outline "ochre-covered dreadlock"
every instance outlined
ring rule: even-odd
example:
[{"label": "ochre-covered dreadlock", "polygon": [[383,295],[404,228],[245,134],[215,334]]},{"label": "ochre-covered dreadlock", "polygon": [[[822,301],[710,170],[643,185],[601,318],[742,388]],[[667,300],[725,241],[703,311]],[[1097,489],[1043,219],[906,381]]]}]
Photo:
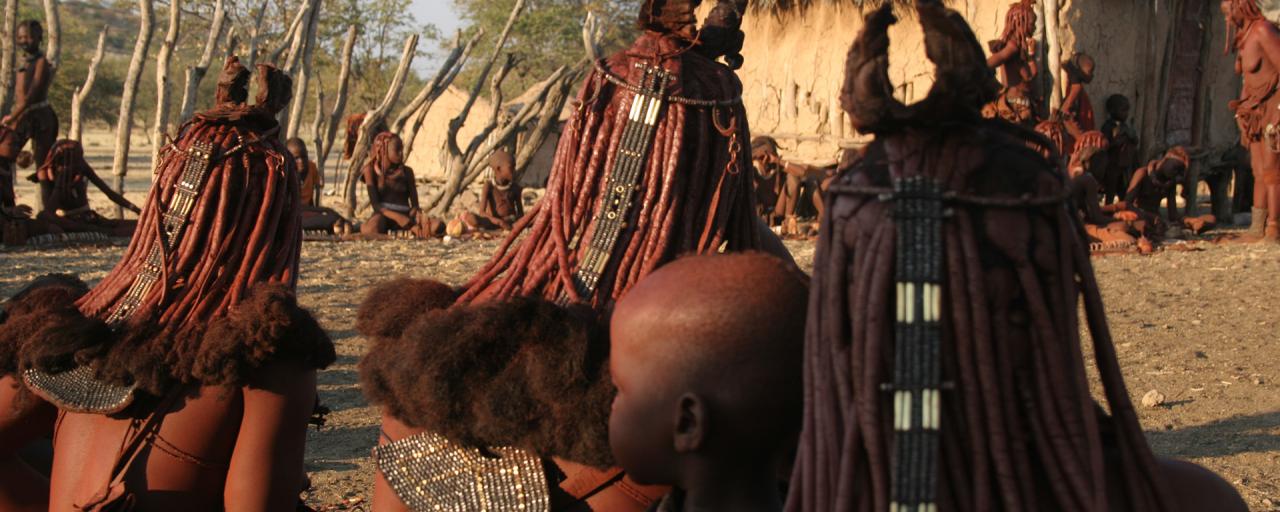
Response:
[{"label": "ochre-covered dreadlock", "polygon": [[[888,511],[904,478],[897,468],[913,462],[894,449],[908,430],[927,428],[897,416],[893,384],[901,354],[915,354],[920,365],[936,365],[942,382],[932,427],[937,439],[934,451],[913,454],[917,459],[936,461],[931,479],[911,483],[928,492],[930,502],[943,511],[1043,510],[1050,511],[1108,510],[1113,502],[1130,511],[1168,510],[1173,507],[1126,390],[1079,224],[1063,205],[1067,188],[1058,169],[1033,148],[1035,136],[1001,121],[979,119],[979,106],[997,92],[964,19],[934,1],[916,3],[928,48],[948,49],[948,53],[928,52],[939,77],[929,97],[958,99],[948,106],[906,107],[899,104],[871,112],[858,106],[891,101],[875,76],[887,83],[888,22],[869,22],[851,51],[843,101],[857,129],[877,135],[864,158],[843,172],[831,193],[816,254],[806,345],[806,411],[788,506],[788,511]],[[902,248],[900,223],[920,222],[897,215],[893,186],[913,180],[936,184],[949,215],[941,218],[939,245]],[[917,256],[927,250],[941,267],[938,300],[916,302],[893,281],[903,256]],[[912,351],[916,341],[897,337],[894,321],[920,317],[903,304],[935,304],[932,313],[940,342],[937,354]],[[1081,299],[1109,412],[1102,411],[1090,396],[1076,310]],[[950,77],[975,77],[980,69],[986,79],[954,80]]]},{"label": "ochre-covered dreadlock", "polygon": [[1020,0],[1010,5],[1006,15],[1005,26],[1000,39],[1006,44],[1015,45],[1021,48],[1026,44],[1027,40],[1034,36],[1037,19],[1032,3],[1028,0]]},{"label": "ochre-covered dreadlock", "polygon": [[[758,237],[752,214],[749,134],[745,111],[740,101],[742,84],[728,68],[689,50],[691,42],[679,36],[650,30],[628,49],[602,61],[586,82],[558,148],[544,198],[514,228],[492,260],[470,282],[461,302],[539,295],[555,301],[563,296],[599,306],[612,303],[641,277],[680,253],[756,248]],[[644,64],[660,67],[673,77],[667,93],[674,97],[660,113],[650,153],[635,191],[635,206],[628,214],[628,222],[593,297],[579,297],[573,286],[573,274],[593,238],[601,203],[609,196],[604,183],[608,178],[636,95],[632,85],[640,82]]]},{"label": "ochre-covered dreadlock", "polygon": [[[101,282],[74,304],[83,315],[79,322],[99,329],[96,337],[61,336],[74,326],[58,324],[59,319],[33,315],[20,321],[27,322],[33,339],[12,341],[26,346],[23,366],[56,372],[73,360],[81,364],[92,361],[100,379],[117,384],[134,384],[156,395],[175,383],[234,384],[251,369],[281,358],[294,358],[314,367],[323,367],[334,359],[332,343],[311,317],[298,308],[292,294],[297,281],[301,236],[298,170],[277,136],[274,115],[288,101],[291,90],[289,77],[271,66],[259,66],[257,105],[246,105],[248,73],[234,56],[228,60],[218,84],[218,105],[184,125],[176,141],[162,151],[153,183],[133,237],[120,262]],[[211,163],[195,200],[184,232],[173,251],[164,255],[160,280],[143,295],[135,311],[112,335],[106,335],[103,321],[117,308],[144,269],[153,246],[164,243],[163,217],[176,194],[194,144],[212,143]]]}]

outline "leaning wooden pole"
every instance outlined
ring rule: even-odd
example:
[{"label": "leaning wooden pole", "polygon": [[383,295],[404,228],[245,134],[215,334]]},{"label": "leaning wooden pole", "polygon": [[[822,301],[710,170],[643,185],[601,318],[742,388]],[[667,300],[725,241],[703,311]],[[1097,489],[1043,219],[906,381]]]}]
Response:
[{"label": "leaning wooden pole", "polygon": [[92,89],[95,81],[98,68],[104,56],[104,49],[108,28],[104,26],[99,35],[95,53],[89,65],[84,83],[74,91],[71,103],[71,117],[68,138],[78,141],[82,138],[83,125],[82,118],[82,110],[84,101]]},{"label": "leaning wooden pole", "polygon": [[[118,193],[124,194],[127,171],[133,111],[142,73],[145,67],[146,56],[154,30],[153,0],[139,0],[140,18],[140,31],[137,38],[123,89],[116,129],[116,140],[113,157],[112,172],[115,177],[115,187]],[[117,218],[123,218],[123,208],[117,206],[116,210]]]},{"label": "leaning wooden pole", "polygon": [[[314,118],[312,123],[313,145],[315,152],[311,154],[318,156],[319,148],[322,140],[323,126],[325,118],[324,108],[325,98],[321,81],[319,74],[317,77]],[[317,166],[317,170],[320,186],[314,191],[313,202],[314,206],[322,206],[325,170],[321,164],[313,161]]]},{"label": "leaning wooden pole", "polygon": [[18,11],[18,0],[5,0],[3,27],[0,31],[0,55],[0,113],[6,114],[10,112],[14,98],[14,70],[16,51],[15,39]]},{"label": "leaning wooden pole", "polygon": [[[322,173],[326,166],[327,159],[331,151],[335,136],[345,111],[349,88],[352,58],[357,32],[357,27],[353,25],[348,29],[346,41],[343,48],[342,59],[334,104],[324,125],[324,134],[321,144],[317,145],[317,164]],[[335,187],[337,183],[337,169],[333,179]]]},{"label": "leaning wooden pole", "polygon": [[362,124],[344,182],[344,197],[346,201],[345,215],[350,218],[354,216],[356,207],[356,184],[373,138],[373,127],[385,122],[389,110],[398,100],[409,72],[419,38],[418,34],[413,34],[406,40],[398,68],[382,102],[373,110],[367,114]]},{"label": "leaning wooden pole", "polygon": [[312,0],[313,6],[307,21],[305,30],[299,32],[301,43],[300,49],[301,55],[291,55],[287,64],[294,81],[294,93],[286,122],[285,137],[290,138],[297,137],[302,123],[303,111],[310,81],[318,26],[322,4],[320,0]]},{"label": "leaning wooden pole", "polygon": [[46,38],[47,42],[46,53],[46,58],[55,72],[61,62],[60,60],[61,52],[61,35],[62,35],[58,0],[44,0]]},{"label": "leaning wooden pole", "polygon": [[200,59],[194,66],[189,66],[186,70],[184,90],[177,122],[182,123],[190,119],[194,114],[199,86],[206,75],[214,57],[214,52],[220,40],[225,19],[225,11],[224,0],[216,0],[214,14]]},{"label": "leaning wooden pole", "polygon": [[402,138],[404,145],[405,159],[412,152],[417,134],[427,114],[441,95],[446,92],[468,60],[472,51],[485,32],[481,28],[465,45],[461,45],[461,34],[456,38],[453,48],[434,78],[425,85],[416,97],[402,109],[391,126],[391,130]]},{"label": "leaning wooden pole", "polygon": [[1050,108],[1052,112],[1061,108],[1063,99],[1062,50],[1059,28],[1059,0],[1043,0],[1043,5],[1045,32],[1045,41],[1047,49],[1046,56],[1050,87]]},{"label": "leaning wooden pole", "polygon": [[253,27],[249,34],[249,39],[247,43],[247,55],[244,61],[247,68],[253,70],[255,65],[259,51],[259,47],[261,36],[261,32],[265,17],[265,13],[271,0],[264,0],[255,15]]},{"label": "leaning wooden pole", "polygon": [[181,0],[171,0],[169,8],[169,23],[167,32],[156,58],[156,99],[155,114],[152,132],[152,145],[151,160],[153,167],[159,160],[160,152],[164,145],[168,130],[171,85],[169,77],[169,70],[174,50],[178,40],[181,20]]}]

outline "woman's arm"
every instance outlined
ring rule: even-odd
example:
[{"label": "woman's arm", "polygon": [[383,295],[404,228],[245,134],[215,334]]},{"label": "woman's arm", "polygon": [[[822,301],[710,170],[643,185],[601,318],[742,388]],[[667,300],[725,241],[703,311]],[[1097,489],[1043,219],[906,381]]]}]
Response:
[{"label": "woman's arm", "polygon": [[232,456],[223,497],[226,509],[247,512],[293,510],[303,489],[304,477],[304,456],[307,424],[316,402],[316,372],[297,363],[279,363],[260,369],[255,377],[243,389],[243,418]]},{"label": "woman's arm", "polygon": [[83,175],[110,199],[114,203],[137,214],[140,214],[140,208],[132,203],[126,198],[111,188],[105,181],[101,179],[91,167],[86,166],[81,171]]}]

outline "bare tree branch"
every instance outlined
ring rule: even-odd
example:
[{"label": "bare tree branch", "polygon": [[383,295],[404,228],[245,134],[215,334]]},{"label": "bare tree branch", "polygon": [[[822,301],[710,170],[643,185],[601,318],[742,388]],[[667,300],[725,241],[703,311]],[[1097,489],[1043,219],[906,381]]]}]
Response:
[{"label": "bare tree branch", "polygon": [[[404,142],[406,159],[412,151],[417,135],[435,101],[448,90],[469,59],[472,51],[484,33],[482,28],[464,47],[459,48],[455,45],[449,56],[429,85],[431,90],[424,86],[424,90],[427,94],[423,102],[412,111],[412,123],[398,116],[397,121],[392,129],[400,135]],[[401,111],[402,117],[406,111]]]},{"label": "bare tree branch", "polygon": [[247,55],[245,60],[245,66],[249,69],[253,69],[257,60],[259,49],[259,45],[261,38],[261,31],[265,17],[265,13],[270,1],[271,0],[264,0],[255,15],[254,25],[249,37]]},{"label": "bare tree branch", "polygon": [[14,69],[16,54],[15,38],[18,12],[18,0],[5,0],[3,30],[0,31],[0,59],[0,112],[9,113],[14,99]]},{"label": "bare tree branch", "polygon": [[465,62],[465,57],[483,35],[484,31],[481,29],[463,46],[460,31],[456,34],[449,54],[433,78],[424,85],[413,99],[403,107],[390,126],[392,131],[403,137],[403,130],[409,118],[427,103],[435,100],[448,85],[444,80],[449,78],[455,67],[461,67]]},{"label": "bare tree branch", "polygon": [[46,38],[48,42],[46,53],[46,57],[52,68],[56,71],[61,62],[60,58],[61,54],[61,26],[58,0],[44,0],[44,5],[46,24]]},{"label": "bare tree branch", "polygon": [[301,124],[312,64],[314,60],[314,49],[316,36],[322,4],[321,0],[310,0],[312,4],[311,10],[307,20],[305,30],[300,30],[291,49],[285,68],[293,77],[295,90],[293,95],[291,107],[285,120],[283,132],[287,138],[296,137]]},{"label": "bare tree branch", "polygon": [[481,70],[466,102],[457,116],[450,121],[445,141],[446,169],[444,186],[434,194],[427,207],[432,208],[435,214],[442,215],[447,211],[448,205],[460,189],[461,181],[464,176],[467,156],[462,150],[458,142],[458,133],[465,123],[496,62],[501,55],[515,22],[523,12],[526,0],[517,0],[514,5],[502,32],[496,41],[492,53]]},{"label": "bare tree branch", "polygon": [[[357,35],[357,28],[353,25],[348,28],[346,41],[344,45],[335,101],[325,125],[323,145],[317,145],[318,161],[319,168],[323,171],[330,153],[337,130],[345,110],[348,94],[353,50]],[[336,168],[333,180],[336,187]]]},{"label": "bare tree branch", "polygon": [[156,165],[168,131],[167,127],[169,114],[170,100],[170,90],[169,69],[173,54],[179,35],[181,16],[181,0],[171,0],[169,8],[169,23],[167,32],[156,58],[156,100],[155,115],[152,134],[153,141],[151,154],[153,166]]},{"label": "bare tree branch", "polygon": [[300,4],[300,8],[290,24],[288,29],[283,36],[276,49],[270,53],[267,62],[275,64],[280,62],[281,55],[287,50],[291,52],[288,58],[292,59],[297,53],[297,49],[293,47],[297,39],[297,33],[303,29],[303,24],[312,10],[313,0],[303,0]]},{"label": "bare tree branch", "polygon": [[[313,141],[313,146],[317,156],[319,152],[323,138],[323,125],[326,118],[324,111],[325,96],[323,90],[323,86],[321,75],[317,75],[315,115],[312,125]],[[318,183],[319,187],[314,191],[313,204],[316,206],[321,206],[323,195],[321,192],[324,187],[324,179],[325,169],[321,163],[316,162],[318,177]]]},{"label": "bare tree branch", "polygon": [[[373,128],[384,122],[390,109],[398,99],[403,88],[414,56],[419,37],[416,33],[407,38],[397,71],[381,103],[372,111],[367,114],[361,126],[357,141],[344,183],[347,203],[346,216],[351,218],[354,214],[356,205],[356,184],[373,138]],[[523,0],[517,1],[523,4]]]},{"label": "bare tree branch", "polygon": [[185,85],[178,119],[179,123],[185,122],[193,116],[195,108],[199,86],[211,65],[215,48],[221,37],[225,18],[224,0],[216,0],[214,14],[200,59],[195,66],[189,66],[186,71]]},{"label": "bare tree branch", "polygon": [[[115,185],[117,192],[123,194],[126,176],[134,107],[140,79],[145,67],[146,56],[154,30],[153,0],[138,0],[140,11],[140,31],[136,40],[134,50],[126,76],[116,129],[116,141],[113,158],[112,172],[115,177]],[[116,218],[123,218],[123,208],[116,206]]]},{"label": "bare tree branch", "polygon": [[82,107],[85,99],[93,88],[98,68],[104,56],[104,47],[108,29],[105,25],[99,35],[94,56],[89,64],[85,82],[81,86],[76,88],[72,98],[71,107],[71,119],[68,137],[73,140],[80,141],[82,137]]}]

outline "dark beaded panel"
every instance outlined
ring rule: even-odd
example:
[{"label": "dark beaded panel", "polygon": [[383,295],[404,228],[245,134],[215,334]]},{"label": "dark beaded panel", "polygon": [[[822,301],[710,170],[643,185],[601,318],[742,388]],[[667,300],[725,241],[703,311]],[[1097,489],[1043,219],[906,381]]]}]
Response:
[{"label": "dark beaded panel", "polygon": [[614,166],[606,182],[607,193],[596,215],[596,227],[588,248],[574,275],[575,290],[583,300],[588,300],[595,291],[617,245],[618,240],[626,226],[626,220],[633,206],[635,192],[651,151],[658,118],[664,105],[664,94],[671,75],[661,68],[636,63],[643,71],[642,85],[635,93],[614,161]]},{"label": "dark beaded panel", "polygon": [[943,191],[936,181],[922,176],[896,179],[893,194],[893,214],[896,226],[895,273],[897,300],[892,391],[894,399],[894,446],[891,512],[931,512],[935,510],[939,449],[938,428],[940,421],[940,315],[943,250],[942,227],[944,214]]}]

